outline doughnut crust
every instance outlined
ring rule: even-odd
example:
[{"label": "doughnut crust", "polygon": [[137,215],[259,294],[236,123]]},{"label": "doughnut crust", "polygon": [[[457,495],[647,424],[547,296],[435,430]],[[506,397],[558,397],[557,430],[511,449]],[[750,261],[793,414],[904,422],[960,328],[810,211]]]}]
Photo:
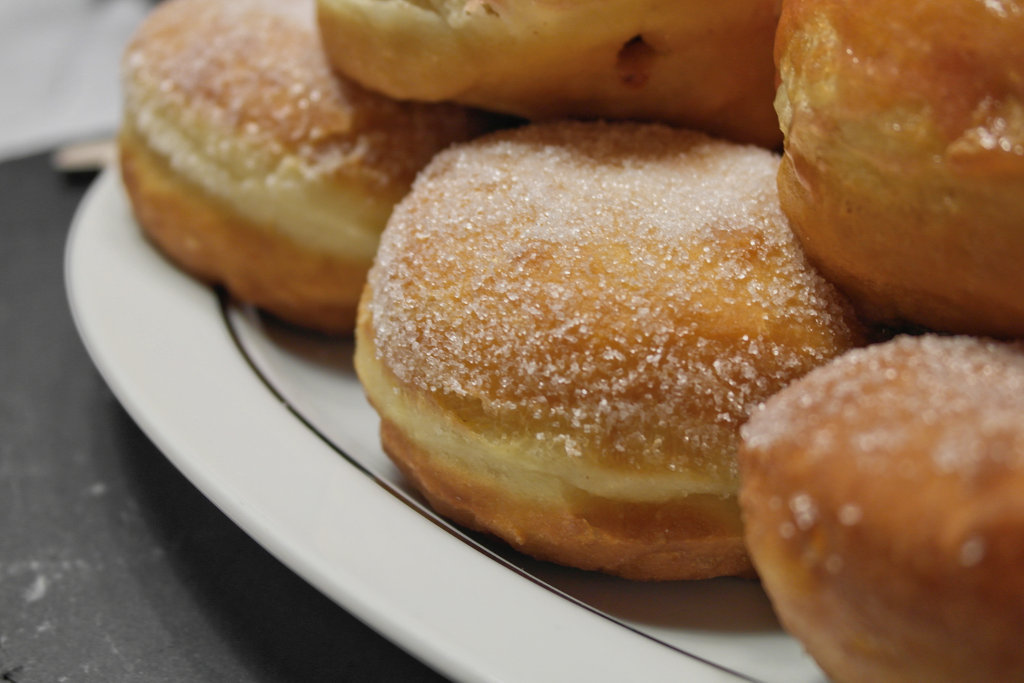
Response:
[{"label": "doughnut crust", "polygon": [[352,331],[356,303],[392,205],[407,191],[415,174],[441,147],[483,131],[484,117],[452,105],[398,104],[335,76],[327,64],[318,41],[313,0],[169,0],[153,10],[127,47],[123,60],[124,118],[119,140],[122,175],[139,224],[149,238],[174,262],[201,279],[224,285],[235,296],[291,322],[333,334]]},{"label": "doughnut crust", "polygon": [[942,331],[1004,336],[1024,335],[1024,166],[1024,6],[1019,2],[980,2],[976,0],[917,0],[895,3],[876,0],[786,0],[775,45],[780,82],[776,105],[786,140],[779,178],[780,201],[811,260],[850,297],[864,316],[888,323],[911,323]]},{"label": "doughnut crust", "polygon": [[356,371],[382,421],[382,442],[387,453],[437,510],[464,525],[492,533],[528,554],[563,564],[641,579],[683,579],[750,573],[735,496],[738,486],[735,456],[739,426],[752,407],[791,380],[859,342],[860,330],[836,292],[807,265],[778,208],[774,179],[779,159],[772,153],[654,124],[558,122],[494,134],[444,151],[425,169],[389,221],[363,297],[356,335]]},{"label": "doughnut crust", "polygon": [[1003,681],[1024,679],[1024,485],[1024,347],[966,337],[908,337],[854,351],[796,381],[768,401],[741,430],[741,500],[749,551],[780,619],[835,681]]},{"label": "doughnut crust", "polygon": [[457,102],[537,120],[565,117],[631,119],[666,122],[772,148],[782,141],[772,103],[775,88],[772,48],[777,18],[777,0],[728,0],[712,3],[696,0],[572,0],[319,0],[319,23],[329,58],[336,68],[367,87],[400,99]]}]

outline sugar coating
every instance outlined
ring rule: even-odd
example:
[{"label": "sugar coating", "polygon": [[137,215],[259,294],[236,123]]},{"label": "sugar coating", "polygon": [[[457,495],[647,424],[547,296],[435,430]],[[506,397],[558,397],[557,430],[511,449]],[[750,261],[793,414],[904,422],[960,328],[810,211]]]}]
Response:
[{"label": "sugar coating", "polygon": [[558,444],[567,457],[589,457],[621,467],[700,471],[723,480],[734,480],[737,431],[753,407],[793,379],[855,344],[860,333],[836,292],[809,267],[778,206],[774,180],[779,158],[771,153],[657,125],[562,122],[509,131],[450,149],[436,157],[392,216],[370,275],[369,309],[378,356],[400,382],[464,410],[467,421],[480,418],[511,430],[533,430],[537,440]]},{"label": "sugar coating", "polygon": [[127,48],[122,64],[127,116],[142,122],[163,117],[170,108],[192,135],[209,137],[203,154],[213,159],[231,159],[232,151],[224,147],[239,144],[266,149],[278,157],[289,155],[308,179],[326,176],[354,177],[371,188],[406,186],[437,149],[456,139],[465,139],[466,117],[460,108],[444,105],[425,105],[396,102],[369,92],[333,74],[322,52],[315,22],[315,4],[310,0],[175,0],[156,7]]},{"label": "sugar coating", "polygon": [[925,481],[937,475],[982,476],[993,468],[1024,469],[1024,346],[973,338],[926,335],[919,337],[904,336],[887,343],[852,351],[773,397],[742,429],[745,442],[751,449],[784,453],[800,447],[810,461],[844,461],[865,475],[894,477],[908,481]]}]

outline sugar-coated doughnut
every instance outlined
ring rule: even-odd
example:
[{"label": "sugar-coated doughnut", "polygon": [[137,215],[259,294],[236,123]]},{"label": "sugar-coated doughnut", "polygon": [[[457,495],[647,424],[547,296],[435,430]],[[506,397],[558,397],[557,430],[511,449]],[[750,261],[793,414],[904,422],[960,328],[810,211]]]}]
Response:
[{"label": "sugar-coated doughnut", "polygon": [[769,151],[654,124],[561,122],[528,126],[457,145],[434,158],[390,218],[362,300],[356,336],[356,368],[369,399],[381,415],[383,447],[435,509],[464,525],[492,533],[532,556],[639,579],[679,579],[750,573],[736,501],[738,427],[754,406],[791,380],[859,342],[861,331],[834,289],[808,266],[778,207],[774,180],[779,158]]},{"label": "sugar-coated doughnut", "polygon": [[1024,346],[965,337],[906,337],[851,352],[788,386],[769,400],[742,429],[740,498],[750,553],[783,625],[800,639],[829,675],[838,681],[1024,681],[1024,447]]},{"label": "sugar-coated doughnut", "polygon": [[1019,2],[966,0],[916,0],[895,3],[882,0],[785,0],[778,30],[776,58],[781,80],[776,107],[787,140],[779,178],[781,203],[811,260],[852,299],[863,315],[885,322],[910,323],[942,331],[1004,336],[1024,335],[1024,84],[1024,8]]},{"label": "sugar-coated doughnut", "polygon": [[699,129],[731,139],[775,147],[782,141],[772,103],[775,90],[772,48],[778,15],[777,0],[725,0],[711,4],[702,0],[636,2],[632,0],[515,0],[319,0],[319,23],[329,58],[338,70],[370,88],[400,99],[457,102],[534,119],[574,117],[654,120]]},{"label": "sugar-coated doughnut", "polygon": [[171,0],[156,7],[136,33],[123,58],[124,120],[119,142],[122,174],[141,229],[176,263],[197,276],[225,285],[237,298],[259,306],[289,321],[327,332],[352,330],[358,296],[393,204],[407,191],[416,172],[442,147],[482,131],[482,116],[453,105],[398,104],[335,76],[323,56],[315,25],[313,0]]}]

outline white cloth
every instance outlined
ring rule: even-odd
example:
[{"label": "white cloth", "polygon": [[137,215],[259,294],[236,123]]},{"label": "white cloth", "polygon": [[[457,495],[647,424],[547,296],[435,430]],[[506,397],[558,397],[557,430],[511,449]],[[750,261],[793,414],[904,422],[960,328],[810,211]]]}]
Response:
[{"label": "white cloth", "polygon": [[119,60],[125,45],[152,5],[150,0],[0,0],[0,160],[34,153],[71,141],[112,135],[120,119]]}]

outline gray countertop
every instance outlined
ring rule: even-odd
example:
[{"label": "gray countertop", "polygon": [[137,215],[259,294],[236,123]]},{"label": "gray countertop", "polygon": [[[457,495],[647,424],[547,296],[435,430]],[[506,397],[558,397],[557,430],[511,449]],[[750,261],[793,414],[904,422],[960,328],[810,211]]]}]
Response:
[{"label": "gray countertop", "polygon": [[122,410],[87,357],[70,319],[62,273],[64,239],[74,210],[91,178],[53,172],[46,154],[0,162],[0,662],[0,682],[19,683],[94,681],[254,681],[441,680],[437,675],[362,624],[296,576],[242,532],[174,469]]}]

